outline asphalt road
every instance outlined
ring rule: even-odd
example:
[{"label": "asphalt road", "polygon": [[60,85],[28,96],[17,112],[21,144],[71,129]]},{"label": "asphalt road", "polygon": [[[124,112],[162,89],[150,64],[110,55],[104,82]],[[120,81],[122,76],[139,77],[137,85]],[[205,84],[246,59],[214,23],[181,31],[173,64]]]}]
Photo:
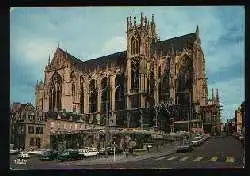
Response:
[{"label": "asphalt road", "polygon": [[243,149],[241,143],[236,139],[231,136],[225,137],[212,137],[202,145],[194,148],[193,152],[183,153],[175,153],[167,156],[155,157],[147,159],[134,162],[118,163],[107,164],[97,165],[77,165],[67,164],[67,162],[49,161],[41,161],[36,157],[31,158],[28,160],[26,165],[18,165],[14,164],[15,156],[11,156],[11,168],[16,169],[79,169],[101,169],[120,168],[118,169],[138,168],[142,169],[143,168],[164,168],[168,169],[183,168],[229,168],[233,167],[242,168],[243,166],[242,159],[243,153]]}]

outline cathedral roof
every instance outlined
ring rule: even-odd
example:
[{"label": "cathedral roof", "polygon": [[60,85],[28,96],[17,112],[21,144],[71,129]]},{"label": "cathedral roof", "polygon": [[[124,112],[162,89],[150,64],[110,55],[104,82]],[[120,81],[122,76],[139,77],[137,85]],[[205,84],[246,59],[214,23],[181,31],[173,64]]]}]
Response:
[{"label": "cathedral roof", "polygon": [[63,49],[57,48],[62,52],[63,52],[67,54],[67,57],[74,66],[75,67],[81,70],[83,70],[87,72],[90,71],[90,72],[97,68],[101,69],[105,69],[107,67],[115,66],[119,66],[123,64],[123,62],[126,57],[126,51],[121,52],[117,52],[109,55],[100,57],[95,59],[91,59],[86,61],[83,61],[73,56],[67,52],[62,50]]},{"label": "cathedral roof", "polygon": [[[64,51],[60,48],[56,49],[61,53],[67,54],[67,57],[74,66],[75,67],[86,72],[90,71],[91,72],[98,68],[100,69],[104,69],[107,67],[116,66],[114,67],[119,66],[123,64],[126,57],[126,51],[118,52],[105,56],[100,57],[95,59],[91,59],[86,61],[83,61],[77,58],[65,51]],[[197,39],[197,34],[195,33],[191,33],[179,37],[175,37],[164,41],[160,41],[156,43],[156,48],[157,52],[163,55],[167,55],[171,53],[172,51],[177,52],[181,52],[184,48],[188,48],[192,47],[193,42]]]},{"label": "cathedral roof", "polygon": [[162,55],[167,55],[171,53],[171,52],[173,48],[174,52],[181,52],[184,48],[188,48],[192,47],[193,42],[197,39],[197,34],[195,33],[191,33],[178,37],[171,38],[164,41],[160,41],[156,44],[156,48],[157,52],[161,53],[162,51]]}]

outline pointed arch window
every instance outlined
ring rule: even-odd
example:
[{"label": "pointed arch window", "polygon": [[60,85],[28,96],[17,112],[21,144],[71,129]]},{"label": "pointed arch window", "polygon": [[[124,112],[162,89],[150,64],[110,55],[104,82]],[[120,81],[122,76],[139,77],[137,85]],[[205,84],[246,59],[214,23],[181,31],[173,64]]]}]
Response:
[{"label": "pointed arch window", "polygon": [[125,102],[124,93],[124,86],[122,81],[123,79],[123,75],[118,74],[117,76],[116,74],[115,85],[115,89],[116,87],[115,94],[115,108],[116,112],[118,110],[124,109]]},{"label": "pointed arch window", "polygon": [[55,72],[52,77],[51,82],[50,80],[49,91],[49,110],[52,111],[57,111],[61,110],[61,104],[62,88],[62,79],[60,75],[56,72]]},{"label": "pointed arch window", "polygon": [[89,89],[90,89],[89,92],[90,90],[89,95],[89,112],[92,113],[97,111],[97,93],[95,81],[93,78],[90,82]]},{"label": "pointed arch window", "polygon": [[84,83],[82,76],[80,79],[80,113],[83,114],[84,112],[84,94],[83,81]]},{"label": "pointed arch window", "polygon": [[132,60],[131,67],[131,89],[134,90],[138,90],[139,88],[139,72],[140,62],[137,60]]},{"label": "pointed arch window", "polygon": [[131,53],[132,55],[139,54],[140,49],[139,46],[140,48],[139,40],[137,38],[133,37],[132,36],[131,43]]},{"label": "pointed arch window", "polygon": [[107,113],[107,112],[109,108],[109,90],[108,83],[108,79],[109,78],[105,77],[101,80],[101,91],[102,89],[101,98],[101,113]]}]

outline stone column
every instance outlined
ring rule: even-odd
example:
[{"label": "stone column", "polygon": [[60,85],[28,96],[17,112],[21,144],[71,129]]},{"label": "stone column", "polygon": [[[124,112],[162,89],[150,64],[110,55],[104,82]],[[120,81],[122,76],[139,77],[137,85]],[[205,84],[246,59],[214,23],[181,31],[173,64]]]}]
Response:
[{"label": "stone column", "polygon": [[84,111],[85,113],[89,113],[89,82],[85,82],[84,84],[83,82],[84,94]]},{"label": "stone column", "polygon": [[101,96],[103,92],[101,91],[104,91],[100,89],[102,89],[101,86],[101,78],[98,77],[97,80],[97,84],[96,88],[98,92],[97,93],[97,112],[96,117],[98,126],[100,123],[100,116],[101,102]]},{"label": "stone column", "polygon": [[[131,63],[130,59],[127,59],[127,93],[130,93],[131,85]],[[126,96],[126,105],[127,109],[130,109],[131,108],[131,104],[130,97],[128,96]]]},{"label": "stone column", "polygon": [[155,83],[154,94],[155,104],[158,104],[159,103],[159,99],[157,98],[159,98],[158,93],[158,64],[154,64],[154,75]]},{"label": "stone column", "polygon": [[115,84],[115,80],[116,76],[115,75],[111,75],[110,80],[111,85],[110,83],[111,90],[110,93],[111,93],[110,97],[111,103],[110,101],[111,106],[110,110],[111,112],[111,116],[110,120],[113,120],[113,124],[111,125],[116,125],[116,117],[114,113],[115,109],[115,91],[116,93]]},{"label": "stone column", "polygon": [[110,84],[111,88],[111,110],[112,112],[115,111],[115,91],[116,93],[115,85],[115,81],[116,75],[113,75],[110,77],[111,81],[110,79],[111,86]]}]

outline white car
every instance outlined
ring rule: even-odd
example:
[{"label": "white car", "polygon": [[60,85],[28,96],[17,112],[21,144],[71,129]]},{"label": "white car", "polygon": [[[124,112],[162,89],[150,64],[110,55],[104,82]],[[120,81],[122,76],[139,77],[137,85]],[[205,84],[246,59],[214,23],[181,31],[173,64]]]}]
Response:
[{"label": "white car", "polygon": [[98,154],[98,152],[96,148],[90,148],[90,149],[85,151],[84,156],[86,157],[97,156]]},{"label": "white car", "polygon": [[20,154],[18,154],[18,158],[26,159],[30,158],[30,155],[26,152],[20,152]]},{"label": "white car", "polygon": [[46,150],[32,150],[34,151],[29,151],[28,154],[33,155],[40,155]]},{"label": "white car", "polygon": [[198,136],[193,139],[195,140],[192,140],[192,145],[196,146],[202,143],[203,142],[203,138],[199,136]]},{"label": "white car", "polygon": [[19,152],[19,150],[15,149],[10,149],[10,154],[18,154]]}]

